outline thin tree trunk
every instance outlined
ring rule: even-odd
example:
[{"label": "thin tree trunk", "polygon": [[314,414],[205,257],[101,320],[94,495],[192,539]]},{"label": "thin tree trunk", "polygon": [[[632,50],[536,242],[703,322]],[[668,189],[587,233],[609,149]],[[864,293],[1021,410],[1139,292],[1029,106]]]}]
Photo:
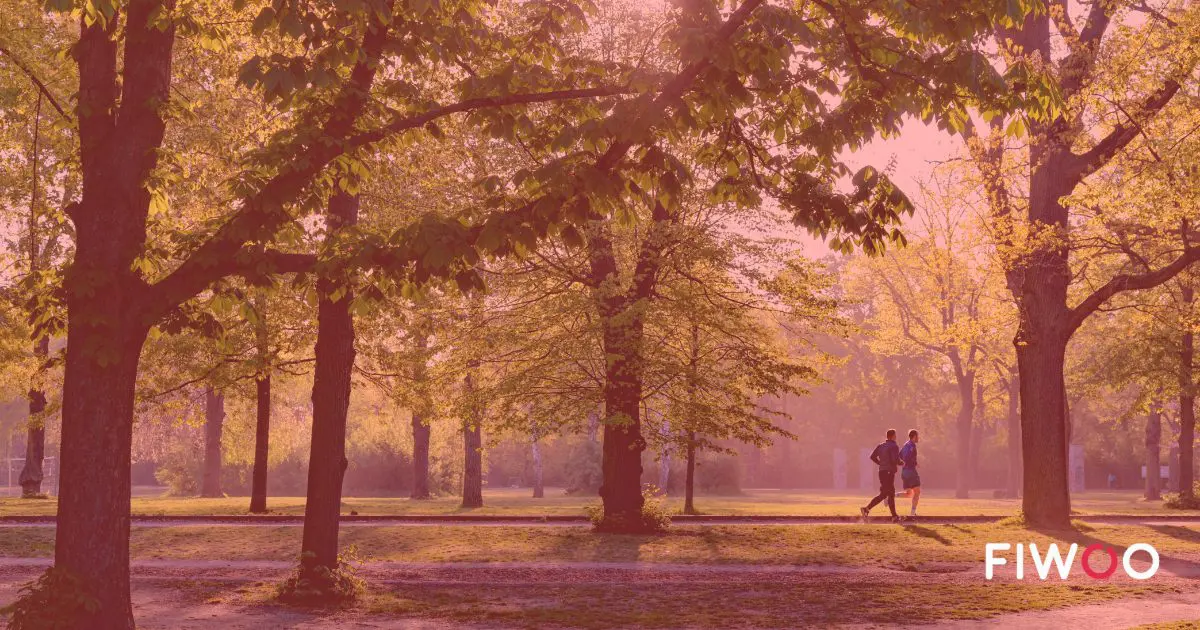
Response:
[{"label": "thin tree trunk", "polygon": [[956,437],[957,469],[955,497],[961,499],[968,498],[972,471],[971,452],[972,426],[975,419],[974,385],[975,375],[973,370],[961,370],[956,367],[960,400],[960,408],[956,422]]},{"label": "thin tree trunk", "polygon": [[255,328],[256,350],[259,362],[259,371],[256,377],[256,423],[254,460],[253,464],[251,498],[249,511],[253,513],[263,513],[267,511],[267,489],[269,458],[269,445],[271,410],[271,387],[272,371],[270,363],[269,332],[267,320],[266,298],[261,290],[255,296],[255,307],[258,319]]},{"label": "thin tree trunk", "polygon": [[[29,409],[29,424],[26,438],[25,461],[19,476],[19,482],[22,487],[22,497],[29,498],[42,496],[42,484],[44,477],[45,419],[41,416],[47,405],[46,393],[39,387],[32,387],[28,393]],[[37,360],[39,372],[43,367],[48,355],[48,337],[43,336],[34,345],[34,355]]]},{"label": "thin tree trunk", "polygon": [[462,507],[467,508],[483,507],[482,484],[482,438],[481,434],[482,414],[474,395],[475,389],[470,366],[464,380],[470,411],[463,425],[464,451],[464,467],[462,501]]},{"label": "thin tree trunk", "polygon": [[1008,498],[1015,498],[1019,496],[1021,485],[1022,470],[1021,449],[1021,425],[1019,409],[1019,378],[1014,372],[1007,385],[1008,393],[1008,412],[1007,416],[1008,438],[1008,457],[1007,494]]},{"label": "thin tree trunk", "polygon": [[986,426],[986,410],[983,384],[977,380],[975,387],[975,393],[974,416],[971,437],[970,460],[970,472],[969,483],[971,488],[979,487],[982,443],[987,433]]},{"label": "thin tree trunk", "polygon": [[1161,481],[1160,477],[1161,455],[1161,412],[1156,400],[1151,411],[1147,416],[1145,431],[1145,461],[1146,475],[1144,496],[1145,500],[1159,500],[1161,496]]},{"label": "thin tree trunk", "polygon": [[[314,379],[312,393],[313,416],[300,575],[321,590],[330,589],[329,572],[338,567],[338,537],[343,481],[348,462],[345,455],[347,416],[352,386],[351,377],[356,354],[354,321],[350,309],[353,294],[348,287],[341,287],[336,280],[326,276],[318,278],[318,332],[315,347]],[[339,230],[358,223],[359,197],[338,191],[329,199],[327,221],[330,237]],[[344,294],[336,301],[331,297],[338,288],[346,288]]]},{"label": "thin tree trunk", "polygon": [[531,447],[534,479],[533,482],[533,498],[544,498],[543,469],[540,447],[539,437],[535,430]]},{"label": "thin tree trunk", "polygon": [[[1180,428],[1178,443],[1179,492],[1184,501],[1194,500],[1194,448],[1196,419],[1195,410],[1195,401],[1196,395],[1193,376],[1195,348],[1194,334],[1190,327],[1190,323],[1184,323],[1188,327],[1181,337],[1180,368]],[[1189,278],[1184,278],[1182,285],[1182,297],[1190,316],[1194,295],[1194,290]]]},{"label": "thin tree trunk", "polygon": [[424,393],[427,368],[425,353],[427,346],[427,339],[424,333],[419,333],[416,340],[418,355],[413,368],[413,380],[418,392],[418,402],[412,412],[411,423],[413,435],[412,463],[413,467],[413,484],[410,499],[427,499],[432,498],[429,483],[429,457],[431,430]]},{"label": "thin tree trunk", "polygon": [[205,390],[205,451],[202,476],[201,496],[211,498],[223,496],[221,485],[222,453],[221,442],[225,415],[224,404],[224,395],[210,387]]},{"label": "thin tree trunk", "polygon": [[255,450],[252,477],[251,501],[249,511],[253,513],[263,513],[267,511],[267,489],[269,458],[269,442],[271,411],[271,373],[265,373],[256,379],[256,421]]},{"label": "thin tree trunk", "polygon": [[[41,496],[44,474],[45,422],[41,416],[47,405],[46,393],[41,388],[39,376],[44,368],[48,354],[48,337],[43,335],[33,343],[33,352],[37,364],[35,382],[28,392],[29,412],[24,463],[18,479],[22,489],[22,497],[33,498]],[[35,111],[33,141],[32,140],[30,203],[28,222],[28,251],[30,277],[35,276],[39,272],[42,252],[49,249],[49,243],[39,247],[38,228],[39,158],[40,114],[43,97],[39,91]]]},{"label": "thin tree trunk", "polygon": [[696,459],[696,436],[694,431],[688,431],[687,436],[686,458],[687,456],[686,468],[684,514],[697,514],[694,505],[694,487]]}]

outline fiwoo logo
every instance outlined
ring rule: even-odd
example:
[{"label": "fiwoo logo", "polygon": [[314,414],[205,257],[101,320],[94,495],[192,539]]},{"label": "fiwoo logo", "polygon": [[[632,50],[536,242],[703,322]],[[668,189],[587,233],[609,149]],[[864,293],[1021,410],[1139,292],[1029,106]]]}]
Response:
[{"label": "fiwoo logo", "polygon": [[[1077,544],[1072,543],[1065,558],[1062,557],[1057,544],[1052,543],[1048,547],[1044,556],[1039,553],[1037,543],[1029,543],[1028,549],[1039,579],[1046,580],[1052,567],[1057,569],[1060,579],[1068,579],[1078,548]],[[1159,556],[1157,551],[1152,545],[1144,543],[1136,543],[1127,548],[1121,559],[1121,563],[1126,574],[1135,580],[1144,580],[1153,577],[1159,568]],[[1080,558],[1080,565],[1085,574],[1094,579],[1107,579],[1115,573],[1118,565],[1117,552],[1112,548],[1097,543],[1085,548]],[[996,554],[1013,548],[1009,543],[985,543],[985,579],[993,580],[994,567],[1008,564],[1008,559]],[[1015,562],[1016,579],[1024,579],[1025,567],[1025,545],[1017,542]],[[1143,571],[1135,570],[1131,564],[1131,558],[1138,552],[1144,552],[1149,556],[1150,564],[1149,568]],[[1108,567],[1101,571],[1094,570],[1089,561],[1090,557],[1098,552],[1109,557]]]}]

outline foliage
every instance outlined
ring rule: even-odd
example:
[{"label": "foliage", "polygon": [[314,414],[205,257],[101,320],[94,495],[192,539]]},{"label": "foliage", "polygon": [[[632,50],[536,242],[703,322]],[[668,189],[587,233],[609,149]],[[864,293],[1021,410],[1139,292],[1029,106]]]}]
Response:
[{"label": "foliage", "polygon": [[633,521],[620,515],[606,514],[603,505],[586,506],[584,510],[596,531],[606,533],[662,533],[668,530],[671,524],[670,512],[659,489],[652,484],[643,484],[642,489],[643,506],[640,513]]},{"label": "foliage", "polygon": [[14,630],[72,630],[82,627],[81,622],[97,609],[97,600],[85,590],[81,581],[64,569],[52,566],[36,580],[22,587],[18,592],[18,599],[0,610],[0,614],[9,616],[8,627]]},{"label": "foliage", "polygon": [[365,591],[365,583],[357,574],[356,566],[359,562],[356,547],[350,546],[339,554],[336,567],[331,568],[319,565],[306,566],[306,561],[314,555],[310,552],[305,552],[300,559],[300,565],[292,576],[286,579],[278,588],[276,597],[279,601],[293,605],[311,607],[343,606],[352,603]]},{"label": "foliage", "polygon": [[1170,509],[1191,510],[1200,509],[1200,481],[1195,481],[1191,496],[1186,496],[1182,493],[1168,493],[1163,495],[1163,506]]}]

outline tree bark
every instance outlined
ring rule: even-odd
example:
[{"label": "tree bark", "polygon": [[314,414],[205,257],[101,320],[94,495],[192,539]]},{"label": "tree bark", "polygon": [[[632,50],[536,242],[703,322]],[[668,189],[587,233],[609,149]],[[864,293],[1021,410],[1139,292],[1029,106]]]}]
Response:
[{"label": "tree bark", "polygon": [[1147,500],[1161,500],[1161,480],[1160,476],[1161,456],[1161,412],[1156,400],[1152,409],[1147,416],[1145,430],[1145,463],[1146,473],[1144,497]]},{"label": "tree bark", "polygon": [[1021,448],[1021,423],[1019,409],[1019,378],[1013,369],[1012,375],[1007,384],[1008,394],[1008,412],[1007,416],[1008,444],[1007,497],[1016,499],[1020,494],[1022,471]]},{"label": "tree bark", "polygon": [[540,447],[539,437],[535,432],[531,448],[532,452],[533,474],[534,474],[533,487],[533,498],[544,498],[543,469]]},{"label": "tree bark", "polygon": [[259,361],[259,372],[256,376],[256,421],[255,442],[250,509],[250,513],[265,513],[267,509],[267,489],[269,458],[269,445],[271,410],[271,387],[272,371],[270,365],[269,333],[267,321],[266,299],[260,291],[255,297],[255,304],[258,320],[255,327],[256,349]]},{"label": "tree bark", "polygon": [[684,514],[696,514],[694,506],[694,487],[696,459],[696,436],[694,431],[688,431],[687,436],[686,459],[685,500],[683,510]]},{"label": "tree bark", "polygon": [[986,409],[984,397],[984,385],[977,378],[974,389],[975,400],[973,412],[974,416],[971,434],[970,461],[970,475],[968,480],[970,488],[978,487],[980,478],[980,471],[982,443],[988,432],[986,426]]},{"label": "tree bark", "polygon": [[[302,575],[320,588],[328,588],[328,571],[338,568],[338,533],[344,473],[348,465],[345,452],[348,407],[352,388],[351,377],[356,354],[354,323],[350,308],[354,293],[336,279],[324,275],[318,278],[318,331],[315,349],[314,379],[312,393],[313,416],[301,562]],[[330,197],[327,217],[328,239],[333,239],[342,228],[354,225],[358,222],[359,197],[339,191]],[[335,301],[332,296],[340,288],[345,292]]]},{"label": "tree bark", "polygon": [[410,499],[431,499],[431,493],[429,483],[429,457],[431,430],[424,394],[427,367],[425,353],[427,346],[427,338],[421,332],[417,338],[418,355],[413,370],[413,380],[418,392],[418,402],[412,412],[411,423],[413,434],[413,482]]},{"label": "tree bark", "polygon": [[600,489],[604,513],[601,529],[612,531],[636,531],[645,529],[641,516],[644,500],[641,493],[642,455],[647,445],[641,431],[640,411],[643,393],[644,331],[646,313],[655,295],[655,288],[666,250],[671,243],[669,229],[676,219],[662,203],[655,202],[652,211],[652,222],[643,239],[628,287],[622,289],[615,251],[605,218],[594,216],[587,238],[590,283],[602,330],[602,346],[605,358],[603,445],[602,450],[602,485]]},{"label": "tree bark", "polygon": [[210,387],[205,390],[205,451],[202,476],[201,497],[213,498],[223,496],[221,485],[222,453],[221,442],[225,417],[224,402],[224,395]]},{"label": "tree bark", "polygon": [[79,67],[78,128],[82,197],[66,209],[75,226],[76,243],[74,257],[63,283],[69,325],[63,391],[60,494],[56,529],[55,568],[75,576],[95,604],[69,623],[94,630],[125,630],[134,628],[129,586],[130,472],[135,383],[140,352],[152,322],[143,321],[146,283],[134,269],[134,261],[144,248],[150,196],[144,184],[155,166],[166,126],[157,105],[167,101],[174,36],[173,22],[151,26],[151,14],[161,7],[154,2],[130,0],[124,26],[125,40],[124,81],[117,74],[116,15],[103,23],[83,24],[73,54]]},{"label": "tree bark", "polygon": [[[1195,498],[1194,479],[1194,451],[1196,416],[1195,411],[1195,387],[1193,374],[1194,366],[1195,345],[1194,334],[1191,329],[1189,316],[1188,327],[1181,337],[1180,368],[1180,428],[1178,444],[1179,493],[1186,502]],[[1182,297],[1190,317],[1194,298],[1194,290],[1188,277],[1182,284]]]},{"label": "tree bark", "polygon": [[[28,394],[29,424],[26,437],[25,460],[19,476],[19,482],[22,487],[22,497],[29,498],[42,496],[42,484],[44,476],[45,420],[42,415],[47,405],[46,395],[39,385],[31,388]],[[34,345],[34,354],[40,371],[45,363],[48,355],[49,339],[43,336]]]},{"label": "tree bark", "polygon": [[266,373],[256,378],[256,420],[255,449],[252,476],[252,488],[249,512],[254,513],[267,513],[267,490],[269,459],[269,443],[271,412],[271,373]]},{"label": "tree bark", "polygon": [[474,396],[475,391],[472,374],[468,372],[464,379],[464,383],[470,407],[468,415],[463,424],[464,452],[464,468],[462,498],[462,508],[474,508],[483,507],[482,484],[482,439],[481,434],[482,414],[478,407],[478,402]]},{"label": "tree bark", "polygon": [[969,493],[973,468],[971,457],[972,430],[975,419],[975,411],[974,390],[975,374],[974,370],[963,370],[956,358],[954,359],[960,400],[960,407],[956,421],[956,435],[957,471],[955,497],[961,499],[969,498]]}]

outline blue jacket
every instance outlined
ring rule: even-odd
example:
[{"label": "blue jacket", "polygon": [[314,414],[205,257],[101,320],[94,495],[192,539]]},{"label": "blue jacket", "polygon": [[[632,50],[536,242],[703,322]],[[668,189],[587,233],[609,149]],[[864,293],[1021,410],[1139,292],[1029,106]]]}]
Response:
[{"label": "blue jacket", "polygon": [[900,450],[899,455],[905,469],[915,469],[917,465],[917,444],[909,440]]},{"label": "blue jacket", "polygon": [[901,461],[899,455],[899,448],[894,440],[887,440],[876,446],[870,456],[871,461],[878,465],[880,472],[888,472],[895,473]]}]

